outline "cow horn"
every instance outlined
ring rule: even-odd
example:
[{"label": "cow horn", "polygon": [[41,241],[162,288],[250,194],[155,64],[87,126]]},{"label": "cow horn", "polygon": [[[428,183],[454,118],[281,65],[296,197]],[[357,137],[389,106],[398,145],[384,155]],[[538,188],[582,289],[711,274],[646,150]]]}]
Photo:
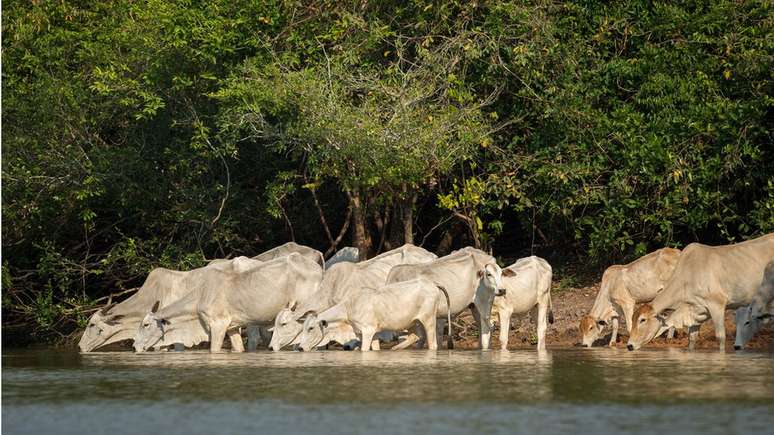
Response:
[{"label": "cow horn", "polygon": [[151,312],[152,313],[156,313],[159,307],[160,301],[157,300],[152,307]]},{"label": "cow horn", "polygon": [[106,315],[109,311],[115,304],[112,303],[112,293],[111,293],[108,300],[106,304],[100,311],[102,315]]}]

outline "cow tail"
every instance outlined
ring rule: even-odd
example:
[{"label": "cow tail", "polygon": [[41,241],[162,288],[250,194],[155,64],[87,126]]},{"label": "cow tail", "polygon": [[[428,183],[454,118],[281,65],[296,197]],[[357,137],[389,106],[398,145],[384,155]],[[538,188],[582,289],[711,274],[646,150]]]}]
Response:
[{"label": "cow tail", "polygon": [[554,322],[554,315],[552,307],[552,301],[550,293],[549,292],[548,303],[548,320],[549,324],[553,324]]},{"label": "cow tail", "polygon": [[452,331],[451,312],[451,308],[450,299],[447,290],[441,286],[437,286],[439,290],[443,293],[446,299],[447,303],[447,325],[448,330],[447,347],[449,349],[453,349],[454,347]]},{"label": "cow tail", "polygon": [[551,291],[551,284],[552,280],[551,273],[550,271],[549,273],[547,285],[548,297],[548,320],[549,324],[553,324],[554,322],[553,306],[552,302]]}]

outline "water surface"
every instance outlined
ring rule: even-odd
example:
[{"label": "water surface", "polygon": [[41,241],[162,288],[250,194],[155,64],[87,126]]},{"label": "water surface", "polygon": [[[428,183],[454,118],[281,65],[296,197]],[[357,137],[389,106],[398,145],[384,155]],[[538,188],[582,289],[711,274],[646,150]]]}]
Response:
[{"label": "water surface", "polygon": [[2,429],[5,434],[54,433],[72,434],[157,432],[165,434],[251,433],[538,433],[584,432],[601,434],[671,432],[694,434],[774,433],[774,356],[766,353],[742,353],[690,352],[675,349],[634,352],[612,349],[568,349],[543,352],[414,351],[361,353],[344,351],[217,354],[200,351],[135,354],[127,352],[82,354],[57,350],[3,351],[2,374]]}]

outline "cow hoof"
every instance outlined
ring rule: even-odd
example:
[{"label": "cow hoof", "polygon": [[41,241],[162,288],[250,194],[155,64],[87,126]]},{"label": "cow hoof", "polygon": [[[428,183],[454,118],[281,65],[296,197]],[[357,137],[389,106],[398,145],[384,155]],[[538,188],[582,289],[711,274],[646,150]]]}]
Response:
[{"label": "cow hoof", "polygon": [[735,348],[733,349],[737,351],[742,350],[742,346],[736,345],[732,346]]}]

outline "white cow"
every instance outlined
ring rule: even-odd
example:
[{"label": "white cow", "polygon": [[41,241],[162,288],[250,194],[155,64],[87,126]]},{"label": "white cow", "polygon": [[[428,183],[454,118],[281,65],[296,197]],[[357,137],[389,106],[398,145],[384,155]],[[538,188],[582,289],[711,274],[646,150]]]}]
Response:
[{"label": "white cow", "polygon": [[322,253],[310,247],[298,244],[294,242],[288,242],[284,244],[266,251],[251,258],[261,261],[268,261],[287,256],[293,253],[296,253],[310,260],[315,262],[323,268],[325,267],[325,261]]},{"label": "white cow", "polygon": [[288,256],[265,262],[245,272],[239,273],[215,270],[198,279],[192,290],[177,301],[161,309],[154,308],[145,316],[135,336],[134,350],[141,352],[160,344],[180,343],[188,347],[209,339],[211,352],[220,351],[224,339],[227,334],[232,341],[232,351],[244,351],[238,329],[243,326],[267,324],[273,321],[279,311],[293,301],[302,300],[317,291],[322,275],[322,267],[297,253]]},{"label": "white cow", "polygon": [[[353,293],[342,302],[318,314],[310,314],[305,320],[300,337],[300,348],[308,352],[323,343],[328,328],[347,323],[356,333],[361,335],[361,351],[371,351],[371,343],[375,334],[381,331],[402,330],[413,326],[416,321],[427,331],[428,350],[437,350],[436,333],[436,317],[442,301],[442,294],[448,306],[449,297],[445,289],[424,278],[385,285],[378,289],[362,289]],[[451,321],[449,316],[449,326]]]},{"label": "white cow", "polygon": [[[502,282],[503,271],[497,264],[493,257],[480,250],[473,248],[465,248],[431,262],[424,264],[394,266],[387,279],[387,283],[392,283],[424,278],[447,290],[452,305],[444,304],[440,307],[438,315],[445,318],[449,310],[454,317],[465,309],[471,307],[480,331],[480,344],[482,349],[488,349],[491,332],[491,311],[494,298],[506,294]],[[416,341],[417,337],[413,335],[393,349],[400,349],[406,347]],[[512,272],[504,272],[508,275]]]},{"label": "white cow", "polygon": [[766,265],[774,259],[774,233],[759,238],[736,244],[713,247],[695,243],[688,245],[680,256],[674,272],[663,290],[650,303],[640,306],[634,315],[632,329],[627,346],[629,350],[638,349],[670,327],[689,329],[689,349],[694,347],[700,324],[709,318],[713,320],[720,350],[725,351],[725,335],[724,314],[726,309],[735,309],[751,303],[754,294],[760,284]]},{"label": "white cow", "polygon": [[186,271],[178,271],[162,268],[157,268],[152,270],[141,287],[135,294],[118,304],[110,304],[92,315],[80,340],[79,347],[81,352],[90,352],[100,347],[113,343],[133,338],[140,322],[157,300],[161,307],[167,306],[189,292],[191,288],[185,285],[187,277],[194,280],[215,269],[239,271],[261,263],[244,257],[238,257],[232,260],[219,260],[212,262],[205,267]]},{"label": "white cow", "polygon": [[662,290],[675,269],[681,250],[669,248],[663,248],[643,256],[636,260],[625,265],[613,265],[606,269],[603,275],[600,289],[590,313],[581,319],[579,329],[583,345],[590,348],[593,343],[601,334],[605,326],[612,322],[612,335],[608,346],[614,346],[616,342],[620,318],[625,319],[627,328],[630,333],[632,328],[631,321],[636,303],[650,302]]},{"label": "white cow", "polygon": [[359,249],[355,247],[344,247],[336,252],[336,253],[325,262],[325,269],[328,270],[334,265],[340,262],[348,262],[357,263],[359,260]]},{"label": "white cow", "polygon": [[[298,337],[302,329],[304,316],[310,312],[321,312],[344,300],[352,291],[365,287],[376,288],[381,287],[386,281],[387,276],[394,265],[428,262],[438,258],[433,254],[409,243],[401,247],[384,253],[369,260],[360,263],[342,262],[336,264],[326,271],[318,293],[314,294],[303,300],[299,299],[297,306],[288,306],[278,313],[274,323],[272,340],[269,347],[277,351],[286,346],[299,343]],[[350,327],[345,324],[335,340],[342,344],[351,342],[356,336]]]},{"label": "white cow", "polygon": [[546,260],[535,256],[531,256],[517,260],[514,264],[503,269],[503,286],[506,290],[505,295],[494,298],[493,309],[499,314],[500,326],[500,344],[501,350],[507,350],[511,317],[513,313],[521,314],[526,313],[538,305],[537,322],[538,350],[545,350],[545,335],[547,327],[547,322],[553,323],[551,296],[552,268]]},{"label": "white cow", "polygon": [[735,350],[741,350],[747,344],[763,325],[769,323],[774,313],[774,261],[767,263],[761,282],[752,298],[752,302],[749,306],[740,308],[736,314],[736,328],[737,332],[734,347]]}]

